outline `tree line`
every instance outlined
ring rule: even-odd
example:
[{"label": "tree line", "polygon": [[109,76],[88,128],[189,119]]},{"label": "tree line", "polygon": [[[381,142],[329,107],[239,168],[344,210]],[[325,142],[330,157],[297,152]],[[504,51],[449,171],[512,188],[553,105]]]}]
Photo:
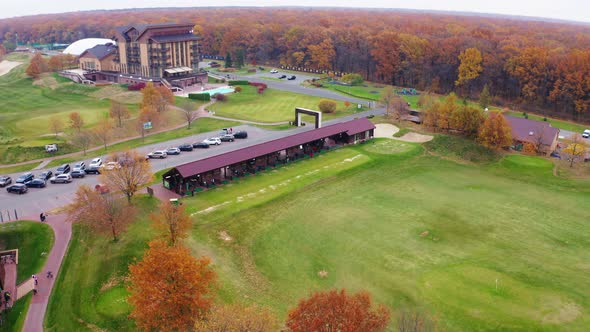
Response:
[{"label": "tree line", "polygon": [[556,23],[500,17],[484,17],[385,10],[337,9],[287,9],[247,8],[235,9],[194,8],[190,9],[166,9],[101,11],[33,16],[0,20],[0,39],[8,49],[18,43],[32,43],[71,42],[88,37],[112,37],[115,27],[133,23],[190,22],[195,24],[194,33],[202,37],[202,53],[240,58],[251,64],[262,63],[357,73],[370,80],[445,94],[454,91],[464,97],[477,97],[486,83],[495,103],[513,107],[521,107],[579,120],[590,120],[590,27],[571,23]]}]

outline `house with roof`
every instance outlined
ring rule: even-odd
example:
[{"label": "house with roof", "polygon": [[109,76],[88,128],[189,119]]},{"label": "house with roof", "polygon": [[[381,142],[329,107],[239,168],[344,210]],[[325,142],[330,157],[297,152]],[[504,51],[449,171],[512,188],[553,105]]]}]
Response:
[{"label": "house with roof", "polygon": [[505,118],[511,127],[512,137],[515,145],[517,146],[527,144],[525,143],[533,144],[539,152],[549,155],[556,150],[558,141],[560,129],[552,127],[550,123],[520,118],[509,116],[505,116]]},{"label": "house with roof", "polygon": [[103,45],[97,45],[82,52],[79,57],[79,62],[80,68],[89,71],[113,71],[117,68],[114,62],[115,55],[117,54],[117,49],[115,45],[111,43]]}]

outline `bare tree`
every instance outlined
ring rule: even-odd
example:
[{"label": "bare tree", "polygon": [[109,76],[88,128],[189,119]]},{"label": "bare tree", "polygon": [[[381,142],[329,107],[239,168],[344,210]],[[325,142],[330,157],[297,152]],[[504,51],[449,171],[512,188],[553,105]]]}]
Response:
[{"label": "bare tree", "polygon": [[125,104],[112,100],[111,101],[110,114],[111,118],[116,119],[118,124],[118,127],[122,127],[122,120],[127,119],[131,116],[130,115],[129,111]]},{"label": "bare tree", "polygon": [[103,170],[100,178],[101,182],[105,183],[108,188],[121,191],[126,197],[130,204],[133,196],[142,186],[149,184],[152,180],[153,176],[150,163],[141,155],[136,150],[132,150],[109,155],[109,159],[118,163],[121,167],[115,167],[109,170]]},{"label": "bare tree", "polygon": [[398,123],[406,117],[410,113],[410,109],[407,102],[403,99],[400,97],[395,97],[392,102],[393,115],[395,119],[396,119]]},{"label": "bare tree", "polygon": [[110,140],[112,133],[112,126],[109,120],[108,119],[104,119],[94,128],[93,132],[96,138],[104,145],[104,149],[107,150],[107,146]]},{"label": "bare tree", "polygon": [[390,116],[392,114],[396,98],[398,98],[394,91],[392,87],[388,86],[382,91],[380,102],[383,103],[386,109],[386,116]]},{"label": "bare tree", "polygon": [[54,133],[57,139],[59,133],[63,131],[64,127],[64,123],[63,122],[60,118],[56,116],[52,116],[49,120],[49,124],[50,130]]},{"label": "bare tree", "polygon": [[198,118],[198,114],[195,109],[194,111],[194,106],[191,102],[187,101],[183,101],[179,106],[181,111],[183,112],[184,119],[187,121],[187,125],[188,125],[187,129],[191,129],[191,123]]},{"label": "bare tree", "polygon": [[92,136],[88,131],[84,130],[82,130],[82,131],[74,133],[71,137],[71,141],[73,145],[83,150],[84,155],[86,155],[87,150],[89,146],[92,141]]}]

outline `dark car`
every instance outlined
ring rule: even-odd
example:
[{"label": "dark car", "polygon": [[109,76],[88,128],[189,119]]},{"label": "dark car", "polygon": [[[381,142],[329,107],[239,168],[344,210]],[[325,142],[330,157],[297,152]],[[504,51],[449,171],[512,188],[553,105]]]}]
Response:
[{"label": "dark car", "polygon": [[233,142],[234,140],[234,135],[230,134],[225,134],[227,135],[222,135],[220,138],[221,141],[224,142]]},{"label": "dark car", "polygon": [[84,178],[86,174],[85,170],[81,169],[74,169],[70,174],[72,178]]},{"label": "dark car", "polygon": [[277,78],[282,79],[287,78],[287,76],[286,75],[282,75]]},{"label": "dark car", "polygon": [[26,186],[29,187],[42,188],[46,187],[46,182],[44,179],[40,178],[36,178],[26,183]]},{"label": "dark car", "polygon": [[28,190],[27,186],[24,184],[20,183],[16,183],[16,184],[11,185],[6,188],[7,192],[12,193],[23,194],[27,192]]},{"label": "dark car", "polygon": [[297,78],[295,77],[297,76],[293,75],[289,77],[288,80],[294,80]]},{"label": "dark car", "polygon": [[56,174],[56,176],[61,174],[65,174],[69,173],[71,169],[69,164],[64,164],[60,166],[56,169],[55,176]]},{"label": "dark car", "polygon": [[179,146],[178,145],[178,149],[181,151],[193,151],[193,146],[190,144],[183,144]]},{"label": "dark car", "polygon": [[23,174],[16,179],[16,183],[25,184],[30,181],[33,180],[34,176],[32,173],[28,172]]},{"label": "dark car", "polygon": [[4,187],[12,183],[12,181],[11,177],[7,176],[0,176],[0,187]]},{"label": "dark car", "polygon": [[193,148],[208,148],[210,147],[209,144],[208,144],[204,142],[199,142],[197,143],[193,143]]},{"label": "dark car", "polygon": [[48,170],[41,173],[40,173],[38,177],[41,179],[47,180],[51,178],[53,176],[53,172],[50,170]]},{"label": "dark car", "polygon": [[234,138],[239,139],[245,139],[249,136],[248,135],[246,131],[239,131],[233,134]]}]

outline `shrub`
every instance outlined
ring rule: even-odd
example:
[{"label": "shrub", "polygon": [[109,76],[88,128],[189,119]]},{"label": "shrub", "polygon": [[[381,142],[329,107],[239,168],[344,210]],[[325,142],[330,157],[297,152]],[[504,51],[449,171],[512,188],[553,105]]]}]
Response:
[{"label": "shrub", "polygon": [[209,101],[211,100],[211,96],[207,93],[190,93],[188,96],[189,99],[196,100],[205,101]]},{"label": "shrub", "polygon": [[249,85],[259,87],[257,88],[261,88],[266,89],[267,87],[268,86],[264,83],[256,82],[249,82]]},{"label": "shrub", "polygon": [[134,83],[136,84],[131,84],[127,87],[129,91],[138,91],[146,87],[146,84],[144,83]]},{"label": "shrub", "polygon": [[251,68],[246,71],[249,73],[256,73],[256,69],[255,68]]},{"label": "shrub", "polygon": [[321,111],[325,113],[334,113],[336,110],[337,106],[336,102],[331,100],[325,99],[321,99],[318,106]]},{"label": "shrub", "polygon": [[234,88],[234,91],[238,93],[240,93],[242,90],[243,89],[239,86],[238,86]]},{"label": "shrub", "polygon": [[212,96],[217,100],[217,101],[224,102],[228,100],[228,98],[225,94],[217,93]]},{"label": "shrub", "polygon": [[231,80],[227,83],[231,86],[240,85],[249,85],[249,81],[245,80]]},{"label": "shrub", "polygon": [[351,104],[349,101],[345,101],[344,104],[347,109]]},{"label": "shrub", "polygon": [[259,94],[262,94],[263,93],[265,89],[261,87],[260,86],[257,90],[258,95]]}]

